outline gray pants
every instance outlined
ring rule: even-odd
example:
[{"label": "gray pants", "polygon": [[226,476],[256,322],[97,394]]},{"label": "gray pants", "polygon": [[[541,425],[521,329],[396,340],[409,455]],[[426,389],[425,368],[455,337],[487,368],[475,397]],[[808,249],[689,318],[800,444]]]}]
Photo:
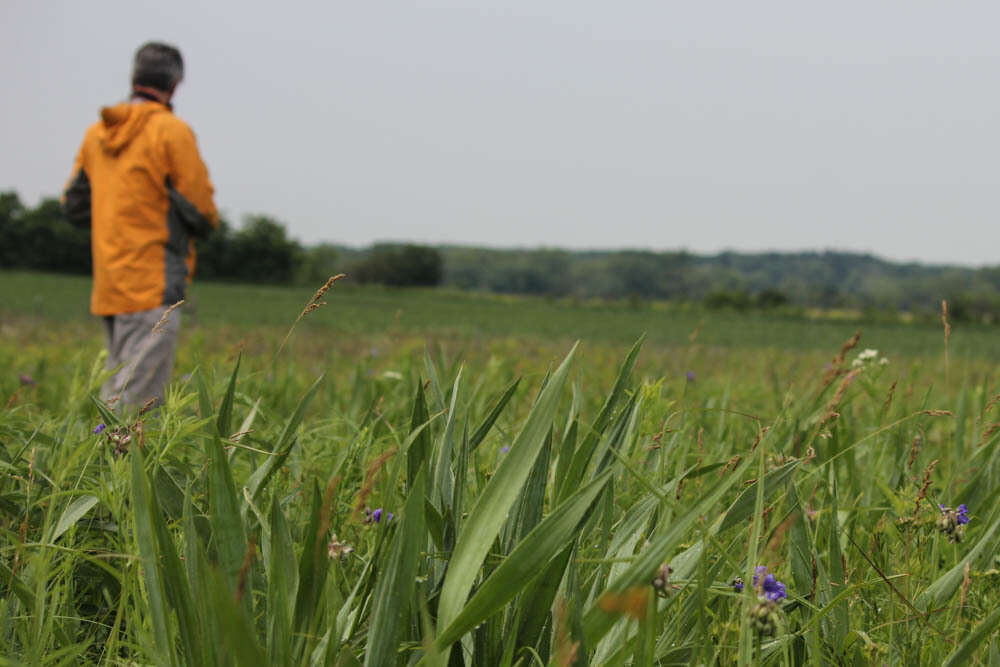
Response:
[{"label": "gray pants", "polygon": [[107,348],[108,352],[107,369],[119,369],[102,387],[101,399],[117,405],[140,408],[153,398],[158,405],[163,402],[166,387],[169,382],[173,367],[177,340],[181,322],[181,314],[178,308],[169,314],[164,322],[156,327],[169,307],[162,306],[149,310],[104,317]]}]

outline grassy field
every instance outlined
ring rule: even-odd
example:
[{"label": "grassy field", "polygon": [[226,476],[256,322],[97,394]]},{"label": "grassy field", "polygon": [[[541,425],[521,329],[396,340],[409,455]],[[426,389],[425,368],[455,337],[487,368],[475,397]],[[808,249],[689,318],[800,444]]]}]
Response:
[{"label": "grassy field", "polygon": [[[639,306],[336,286],[280,346],[311,290],[198,284],[185,307],[182,346],[168,404],[150,415],[114,414],[91,398],[105,377],[99,325],[87,315],[88,279],[0,272],[0,656],[0,664],[385,665],[1000,664],[997,542],[1000,525],[1000,418],[994,329],[955,327],[946,348],[941,327],[775,318],[652,304]],[[861,328],[856,348],[841,348]]]}]

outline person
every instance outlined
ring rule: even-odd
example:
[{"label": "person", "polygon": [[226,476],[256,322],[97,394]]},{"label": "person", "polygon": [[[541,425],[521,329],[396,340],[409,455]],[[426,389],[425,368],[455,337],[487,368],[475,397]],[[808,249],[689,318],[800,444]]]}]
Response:
[{"label": "person", "polygon": [[100,120],[87,129],[62,199],[64,214],[74,224],[90,227],[93,265],[92,313],[103,318],[108,352],[107,368],[117,370],[102,388],[101,399],[129,407],[162,402],[172,370],[180,324],[180,311],[174,307],[183,300],[195,266],[194,238],[205,237],[218,225],[218,214],[213,200],[214,190],[191,128],[172,112],[171,100],[185,72],[180,51],[173,46],[152,41],[138,48],[134,58],[131,100],[100,110]]}]

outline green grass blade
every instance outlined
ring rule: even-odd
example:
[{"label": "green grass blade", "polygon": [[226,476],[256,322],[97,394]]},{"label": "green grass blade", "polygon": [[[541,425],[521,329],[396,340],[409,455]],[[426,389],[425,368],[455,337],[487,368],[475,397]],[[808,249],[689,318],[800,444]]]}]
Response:
[{"label": "green grass blade", "polygon": [[61,515],[53,530],[51,535],[46,541],[50,543],[54,542],[71,527],[91,510],[99,501],[97,497],[89,494],[78,498],[68,505]]},{"label": "green grass blade", "polygon": [[[750,518],[753,513],[758,489],[759,482],[755,482],[750,486],[743,490],[727,511],[724,519],[718,530],[722,532]],[[763,491],[764,497],[769,499],[775,492],[790,476],[802,461],[796,460],[787,463],[766,473],[764,477],[764,486]]]},{"label": "green grass blade", "polygon": [[475,430],[470,438],[470,451],[474,451],[483,441],[515,393],[520,383],[520,377],[509,385],[493,407],[490,412]]},{"label": "green grass blade", "polygon": [[418,564],[426,537],[423,514],[423,507],[425,492],[425,469],[421,469],[409,494],[401,516],[395,519],[396,526],[388,558],[379,574],[375,585],[373,607],[368,635],[369,639],[365,656],[365,665],[375,667],[393,664],[398,650],[400,636],[410,621]]},{"label": "green grass blade", "polygon": [[[676,518],[661,530],[657,530],[644,550],[640,552],[625,571],[609,583],[607,590],[613,593],[621,593],[631,586],[651,581],[658,567],[664,562],[671,551],[686,538],[688,529],[703,516],[710,516],[714,505],[720,501],[722,497],[741,477],[749,462],[748,458],[726,475],[684,514]],[[607,632],[617,619],[601,610],[595,604],[591,604],[585,615],[584,621],[586,641],[587,646],[594,646]]]},{"label": "green grass blade", "polygon": [[611,422],[615,407],[625,393],[626,386],[645,337],[644,334],[634,343],[620,369],[612,388],[605,401],[598,415],[587,432],[583,434],[583,440],[575,450],[572,459],[566,469],[565,477],[561,479],[558,494],[560,501],[572,494],[579,487],[595,449],[604,431]]},{"label": "green grass blade", "polygon": [[[431,447],[431,435],[428,429],[422,428],[418,435],[411,443],[406,452],[407,460],[407,489],[412,488],[418,472],[430,455]],[[410,427],[411,435],[429,421],[429,414],[422,384],[418,378],[416,391],[411,412]]]},{"label": "green grass blade", "polygon": [[452,463],[454,444],[454,433],[457,411],[457,401],[460,387],[461,375],[461,370],[456,377],[454,382],[445,425],[438,447],[435,461],[434,482],[431,493],[432,497],[436,500],[445,521],[446,544],[448,535],[455,535],[455,525],[451,505],[453,497],[453,484]]},{"label": "green grass blade", "polygon": [[981,643],[989,637],[1000,625],[1000,608],[996,608],[982,621],[975,627],[948,658],[943,662],[943,667],[956,667],[971,664],[974,653]]},{"label": "green grass blade", "polygon": [[997,518],[968,554],[957,563],[947,572],[936,580],[919,595],[914,602],[916,607],[924,611],[941,607],[955,594],[961,584],[966,564],[971,563],[974,567],[979,560],[991,554],[993,550],[987,550],[994,541],[994,536],[1000,526],[1000,518]]},{"label": "green grass blade", "polygon": [[300,555],[298,589],[296,595],[293,628],[296,638],[296,648],[292,659],[297,659],[305,649],[310,627],[321,606],[320,601],[327,574],[329,563],[325,545],[326,532],[321,524],[323,495],[318,485],[314,483],[309,519],[304,528],[303,550]]},{"label": "green grass blade", "polygon": [[305,415],[306,410],[323,382],[325,375],[319,377],[305,393],[299,402],[293,414],[286,423],[281,434],[272,450],[272,454],[265,461],[248,479],[246,485],[250,492],[251,499],[256,501],[260,493],[266,485],[271,476],[282,466],[288,457],[295,442],[295,434]]},{"label": "green grass blade", "polygon": [[227,577],[230,585],[235,587],[236,581],[247,552],[247,537],[242,519],[231,468],[220,439],[216,433],[207,439],[209,496],[209,517],[218,565],[223,574]]},{"label": "green grass blade", "polygon": [[170,629],[169,609],[163,583],[158,551],[154,533],[149,484],[143,468],[141,449],[137,447],[130,453],[132,485],[132,504],[134,516],[135,538],[138,545],[143,579],[145,586],[152,623],[159,664],[168,665],[177,664]]},{"label": "green grass blade", "polygon": [[199,414],[202,418],[207,419],[211,417],[214,413],[211,396],[203,374],[199,367],[195,373],[198,394]]},{"label": "green grass blade", "polygon": [[202,629],[197,619],[197,614],[185,572],[170,534],[159,502],[155,484],[149,486],[150,515],[156,539],[163,584],[169,602],[177,615],[180,638],[185,650],[186,662],[190,664],[206,664],[201,652],[201,644]]},{"label": "green grass blade", "polygon": [[[831,472],[831,495],[830,528],[828,546],[828,574],[833,595],[844,589],[846,582],[843,557],[840,541],[840,530],[838,512],[839,508],[837,483]],[[845,640],[850,633],[849,620],[849,614],[846,601],[838,603],[830,618],[830,634],[829,639],[834,649],[839,652],[843,650]]]},{"label": "green grass blade", "polygon": [[242,357],[242,353],[238,356],[225,393],[218,411],[217,423],[217,430],[221,438],[226,439],[232,434],[231,427],[234,397],[237,378]]},{"label": "green grass blade", "polygon": [[298,584],[297,577],[298,573],[295,567],[295,553],[290,529],[281,509],[279,500],[276,495],[272,500],[269,516],[269,529],[262,553],[267,569],[267,608],[266,612],[268,665],[291,665],[290,649],[292,644],[291,625],[294,609],[294,600]]},{"label": "green grass blade", "polygon": [[446,627],[458,616],[474,583],[480,567],[489,549],[506,519],[506,515],[527,478],[542,447],[547,433],[550,429],[576,347],[574,346],[539,397],[527,420],[498,469],[476,501],[458,538],[441,591],[438,609],[438,627]]},{"label": "green grass blade", "polygon": [[612,471],[608,471],[581,489],[558,507],[518,544],[508,557],[503,560],[480,587],[456,617],[439,635],[435,643],[438,650],[442,651],[492,614],[496,612],[537,576],[547,563],[573,542],[579,526],[610,479]]},{"label": "green grass blade", "polygon": [[235,598],[228,582],[226,574],[209,569],[204,581],[205,592],[209,598],[219,623],[221,632],[218,639],[225,648],[227,656],[232,658],[236,664],[245,667],[256,667],[269,664],[265,654],[259,645],[251,622],[246,615],[245,606],[240,604]]}]

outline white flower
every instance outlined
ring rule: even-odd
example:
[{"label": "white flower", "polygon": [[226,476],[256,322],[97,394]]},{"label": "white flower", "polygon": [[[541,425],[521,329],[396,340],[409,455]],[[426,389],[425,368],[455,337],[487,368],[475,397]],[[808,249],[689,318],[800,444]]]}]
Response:
[{"label": "white flower", "polygon": [[861,368],[870,364],[887,365],[889,362],[887,358],[879,356],[878,350],[869,348],[860,352],[850,365],[854,368]]}]

